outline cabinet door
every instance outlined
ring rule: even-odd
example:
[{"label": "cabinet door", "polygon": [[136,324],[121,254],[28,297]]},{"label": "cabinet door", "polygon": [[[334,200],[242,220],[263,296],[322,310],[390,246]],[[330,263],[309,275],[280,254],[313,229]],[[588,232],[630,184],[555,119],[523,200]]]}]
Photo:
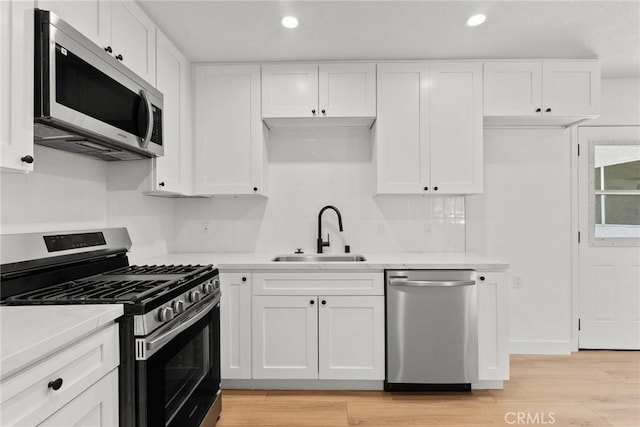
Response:
[{"label": "cabinet door", "polygon": [[428,186],[429,172],[428,134],[427,130],[429,110],[428,90],[429,80],[429,69],[427,64],[413,63],[399,64],[378,64],[378,112],[375,133],[376,146],[375,151],[377,170],[377,193],[420,193],[424,191],[423,187]]},{"label": "cabinet door", "polygon": [[195,72],[195,85],[196,171],[195,190],[197,194],[223,195],[228,194],[264,194],[266,190],[265,186],[266,158],[263,134],[263,127],[260,116],[260,68],[257,64],[246,66],[197,66]]},{"label": "cabinet door", "polygon": [[485,273],[477,273],[480,278],[477,285],[478,341],[478,356],[479,380],[505,380],[509,379],[508,322],[508,307],[506,299],[506,274],[502,272],[493,272]]},{"label": "cabinet door", "polygon": [[430,167],[430,191],[434,194],[466,194],[482,192],[483,162],[482,69],[482,64],[478,62],[472,63],[433,63],[430,68],[429,145]]},{"label": "cabinet door", "polygon": [[222,379],[251,379],[251,275],[246,273],[220,273],[221,287],[221,303],[220,307],[221,325],[221,371]]},{"label": "cabinet door", "polygon": [[301,296],[253,296],[253,318],[252,322],[253,374],[253,379],[318,379],[317,297]]},{"label": "cabinet door", "polygon": [[376,73],[375,64],[359,63],[355,64],[319,64],[319,111],[321,117],[375,117],[376,111]]},{"label": "cabinet door", "polygon": [[0,166],[4,169],[22,171],[33,171],[33,112],[34,32],[34,1],[0,1],[0,94],[0,162]]},{"label": "cabinet door", "polygon": [[540,116],[542,107],[542,70],[540,61],[526,61],[522,62],[484,62],[484,116]]},{"label": "cabinet door", "polygon": [[601,86],[600,66],[597,61],[574,61],[570,62],[551,61],[543,63],[542,69],[543,93],[542,107],[544,116],[596,116],[600,114],[600,98]]},{"label": "cabinet door", "polygon": [[385,375],[384,352],[384,296],[320,296],[319,301],[319,330],[318,334],[319,348],[319,379],[360,380],[368,379],[373,380],[383,380]]},{"label": "cabinet door", "polygon": [[41,9],[48,10],[53,12],[96,44],[103,48],[105,48],[111,44],[111,27],[110,22],[111,10],[111,2],[107,1],[93,0],[78,1],[52,0],[37,0],[37,6]]},{"label": "cabinet door", "polygon": [[318,66],[314,64],[285,64],[281,65],[263,65],[262,70],[262,117],[269,118],[281,118],[314,117],[318,116]]},{"label": "cabinet door", "polygon": [[81,394],[39,425],[37,427],[56,427],[63,426],[86,427],[110,427],[118,425],[119,420],[118,403],[118,368],[114,370],[83,392]]},{"label": "cabinet door", "polygon": [[172,193],[185,194],[190,192],[190,172],[189,168],[190,152],[189,148],[190,141],[185,133],[191,125],[188,114],[189,73],[190,75],[189,63],[179,50],[159,31],[157,31],[157,87],[163,94],[163,134],[164,156],[154,159],[154,177],[152,190]]},{"label": "cabinet door", "polygon": [[135,2],[117,2],[113,1],[111,5],[111,38],[113,54],[116,58],[121,54],[123,63],[136,74],[155,86],[156,82],[155,67],[156,58],[155,35],[156,27]]}]

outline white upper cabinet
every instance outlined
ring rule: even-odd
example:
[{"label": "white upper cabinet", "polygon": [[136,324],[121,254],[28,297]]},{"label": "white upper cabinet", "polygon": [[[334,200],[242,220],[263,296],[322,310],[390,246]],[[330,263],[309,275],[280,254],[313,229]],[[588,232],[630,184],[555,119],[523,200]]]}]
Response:
[{"label": "white upper cabinet", "polygon": [[135,73],[153,85],[156,84],[156,55],[155,36],[156,26],[135,2],[129,1],[110,1],[92,0],[80,1],[38,0],[38,7],[45,10],[50,10],[122,62]]},{"label": "white upper cabinet", "polygon": [[[269,125],[322,124],[334,123],[331,118],[352,118],[351,122],[342,120],[341,124],[370,124],[376,113],[376,82],[375,64],[361,63],[339,64],[283,64],[262,66],[262,116]],[[309,119],[316,118],[329,119],[325,121],[300,121],[305,118]],[[299,119],[293,121],[285,119]]]},{"label": "white upper cabinet", "polygon": [[314,64],[291,64],[287,65],[262,65],[262,117],[271,118],[314,117],[318,116],[318,66]]},{"label": "white upper cabinet", "polygon": [[202,195],[223,195],[266,194],[266,154],[264,130],[260,115],[260,65],[229,66],[197,65],[195,69],[195,193]]},{"label": "white upper cabinet", "polygon": [[153,85],[156,85],[156,45],[156,25],[151,21],[137,4],[133,2],[111,2],[110,18],[112,54],[138,75]]},{"label": "white upper cabinet", "polygon": [[598,61],[490,61],[484,63],[484,107],[485,125],[535,125],[568,126],[599,115],[601,86],[600,65]]},{"label": "white upper cabinet", "polygon": [[0,158],[0,166],[4,170],[22,171],[27,172],[33,170],[33,119],[34,115],[33,111],[34,35],[34,3],[27,1],[0,1]]},{"label": "white upper cabinet", "polygon": [[321,117],[376,117],[376,73],[375,64],[357,64],[319,64],[319,99],[318,110]]},{"label": "white upper cabinet", "polygon": [[377,192],[383,194],[467,194],[482,192],[482,64],[474,62],[452,62],[448,63],[399,63],[378,65],[378,114],[375,133],[376,145],[375,151],[377,170]]},{"label": "white upper cabinet", "polygon": [[190,81],[190,63],[165,35],[157,30],[157,87],[163,94],[163,136],[164,156],[153,159],[152,192],[187,195],[192,192],[191,148],[192,140]]}]

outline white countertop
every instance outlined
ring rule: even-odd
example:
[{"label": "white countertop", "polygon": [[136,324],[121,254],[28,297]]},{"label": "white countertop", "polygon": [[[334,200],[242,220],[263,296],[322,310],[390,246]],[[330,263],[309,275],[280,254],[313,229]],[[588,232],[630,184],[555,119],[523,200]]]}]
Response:
[{"label": "white countertop", "polygon": [[274,262],[270,260],[280,254],[240,253],[236,254],[222,253],[174,253],[149,258],[129,256],[132,264],[213,264],[222,271],[229,270],[377,270],[381,271],[387,269],[473,269],[479,271],[506,271],[509,266],[505,262],[470,253],[376,253],[364,254],[367,260],[362,262]]},{"label": "white countertop", "polygon": [[75,305],[15,306],[0,306],[0,353],[1,379],[36,361],[45,357],[62,346],[103,327],[123,315],[123,306],[119,304],[106,304],[102,305]]}]

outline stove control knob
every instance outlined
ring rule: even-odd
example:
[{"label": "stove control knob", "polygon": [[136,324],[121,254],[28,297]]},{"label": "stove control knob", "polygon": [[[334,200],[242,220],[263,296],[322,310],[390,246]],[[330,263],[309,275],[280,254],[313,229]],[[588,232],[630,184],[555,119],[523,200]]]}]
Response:
[{"label": "stove control knob", "polygon": [[220,287],[220,280],[218,279],[214,279],[213,281],[213,285],[214,289],[219,289]]},{"label": "stove control knob", "polygon": [[213,283],[210,281],[203,284],[203,291],[205,295],[211,294],[214,290],[215,289]]},{"label": "stove control knob", "polygon": [[165,322],[172,320],[174,317],[174,310],[170,307],[164,307],[159,310],[159,314],[158,316],[160,321]]},{"label": "stove control knob", "polygon": [[192,303],[196,303],[200,301],[201,299],[201,295],[199,291],[191,291],[189,294],[189,301]]},{"label": "stove control knob", "polygon": [[185,306],[184,301],[182,300],[175,300],[172,305],[173,311],[177,314],[184,312]]}]

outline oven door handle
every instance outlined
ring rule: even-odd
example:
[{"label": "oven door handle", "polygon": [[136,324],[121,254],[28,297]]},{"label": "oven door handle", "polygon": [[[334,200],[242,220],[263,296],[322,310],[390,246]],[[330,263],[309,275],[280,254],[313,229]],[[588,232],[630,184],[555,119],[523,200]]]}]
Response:
[{"label": "oven door handle", "polygon": [[203,306],[196,314],[180,323],[174,328],[172,328],[149,341],[145,340],[145,349],[143,357],[136,357],[137,360],[146,360],[163,347],[175,337],[192,326],[207,315],[220,301],[220,295],[218,295],[210,302]]}]

